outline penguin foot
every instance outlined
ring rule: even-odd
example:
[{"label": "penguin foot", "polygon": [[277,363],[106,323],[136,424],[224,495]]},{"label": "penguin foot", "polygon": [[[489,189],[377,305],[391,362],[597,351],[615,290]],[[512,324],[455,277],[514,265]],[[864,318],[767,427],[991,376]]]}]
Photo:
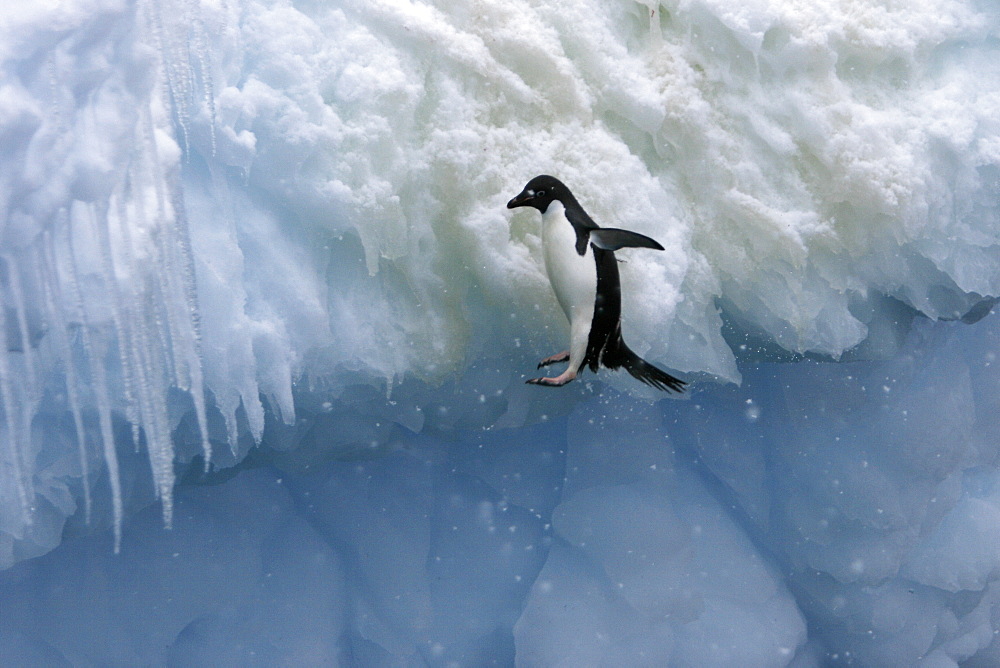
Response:
[{"label": "penguin foot", "polygon": [[554,387],[559,387],[565,385],[575,379],[576,374],[570,370],[568,370],[559,376],[552,378],[544,377],[531,379],[526,381],[527,384],[533,384]]},{"label": "penguin foot", "polygon": [[537,366],[538,369],[554,364],[568,361],[570,356],[568,350],[563,352],[552,355],[540,361]]}]

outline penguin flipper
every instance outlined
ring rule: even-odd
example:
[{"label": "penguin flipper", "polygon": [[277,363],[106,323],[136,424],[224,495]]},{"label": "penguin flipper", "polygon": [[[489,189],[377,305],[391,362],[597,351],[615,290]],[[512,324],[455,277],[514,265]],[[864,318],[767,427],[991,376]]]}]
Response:
[{"label": "penguin flipper", "polygon": [[615,251],[625,247],[648,248],[661,251],[665,249],[655,240],[642,234],[615,228],[601,228],[589,230],[589,238],[593,245],[603,250]]}]

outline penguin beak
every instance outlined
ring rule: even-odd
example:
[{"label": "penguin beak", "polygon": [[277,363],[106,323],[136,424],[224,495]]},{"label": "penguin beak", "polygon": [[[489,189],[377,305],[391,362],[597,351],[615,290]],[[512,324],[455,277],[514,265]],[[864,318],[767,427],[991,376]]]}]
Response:
[{"label": "penguin beak", "polygon": [[529,205],[534,196],[529,194],[525,191],[523,191],[507,203],[507,208],[510,209]]}]

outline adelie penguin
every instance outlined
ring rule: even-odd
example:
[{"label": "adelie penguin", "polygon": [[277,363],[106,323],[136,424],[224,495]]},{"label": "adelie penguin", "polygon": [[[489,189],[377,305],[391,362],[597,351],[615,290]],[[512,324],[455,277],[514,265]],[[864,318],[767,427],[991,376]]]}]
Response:
[{"label": "adelie penguin", "polygon": [[561,386],[572,381],[586,365],[594,372],[601,366],[611,369],[624,368],[637,379],[660,390],[681,392],[686,383],[641,359],[623,341],[621,333],[621,287],[615,251],[629,247],[665,250],[658,242],[644,235],[620,229],[599,227],[585,211],[565,185],[553,176],[541,175],[530,180],[521,193],[507,203],[509,209],[525,206],[535,207],[543,217],[542,244],[546,270],[558,301],[570,323],[570,349],[539,362],[538,368],[569,361],[567,369],[559,376],[530,379],[528,383],[551,386]]}]

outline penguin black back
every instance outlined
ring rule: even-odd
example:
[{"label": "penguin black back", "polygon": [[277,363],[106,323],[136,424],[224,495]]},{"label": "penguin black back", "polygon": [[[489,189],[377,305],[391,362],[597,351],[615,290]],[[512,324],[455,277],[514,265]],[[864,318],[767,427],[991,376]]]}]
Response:
[{"label": "penguin black back", "polygon": [[595,309],[588,341],[587,353],[580,370],[587,365],[595,374],[600,366],[615,370],[624,367],[629,374],[644,383],[663,391],[682,392],[687,383],[650,364],[634,353],[624,342],[621,331],[621,296],[620,277],[615,252],[594,248],[597,276],[597,291],[595,301]]}]

